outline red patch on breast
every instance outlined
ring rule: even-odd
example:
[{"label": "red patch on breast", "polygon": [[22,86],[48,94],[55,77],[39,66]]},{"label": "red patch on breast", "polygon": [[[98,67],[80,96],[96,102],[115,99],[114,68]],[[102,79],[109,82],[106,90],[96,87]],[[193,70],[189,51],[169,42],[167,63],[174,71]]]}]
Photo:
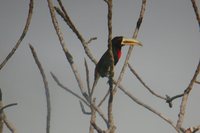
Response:
[{"label": "red patch on breast", "polygon": [[121,50],[118,49],[117,51],[117,55],[118,59],[120,59],[122,52],[121,54]]}]

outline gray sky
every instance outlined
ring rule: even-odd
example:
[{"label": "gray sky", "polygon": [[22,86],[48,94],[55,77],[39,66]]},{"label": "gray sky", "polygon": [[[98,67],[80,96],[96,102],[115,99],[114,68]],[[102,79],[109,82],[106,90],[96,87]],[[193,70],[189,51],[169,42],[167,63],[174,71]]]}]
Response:
[{"label": "gray sky", "polygon": [[[28,44],[31,43],[34,47],[45,70],[48,80],[50,89],[52,108],[51,133],[73,133],[88,132],[89,122],[89,116],[83,115],[79,106],[79,101],[71,95],[56,85],[50,75],[50,71],[55,73],[62,83],[74,91],[80,94],[77,84],[69,65],[63,53],[53,27],[46,0],[35,0],[34,11],[32,21],[27,35],[13,57],[0,72],[0,88],[2,88],[4,104],[18,102],[17,106],[7,109],[6,112],[8,118],[15,126],[19,133],[40,133],[45,132],[46,116],[46,104],[43,84],[40,74],[31,54]],[[135,47],[130,59],[130,63],[147,84],[155,91],[164,96],[167,94],[171,96],[181,93],[188,85],[194,73],[200,57],[199,32],[197,21],[190,0],[152,0],[148,1],[143,23],[139,32],[138,39],[143,43],[143,47]],[[98,60],[107,48],[107,15],[107,7],[103,0],[63,0],[66,8],[71,18],[85,39],[96,36],[98,39],[90,44],[90,48]],[[114,116],[117,129],[117,133],[129,133],[134,131],[139,133],[152,132],[173,133],[174,129],[161,119],[142,107],[137,105],[120,91],[117,92],[114,103]],[[19,0],[1,0],[0,5],[0,61],[1,63],[13,47],[21,34],[26,20],[29,1]],[[141,1],[137,0],[113,0],[113,36],[120,35],[128,37],[132,36],[139,13]],[[170,118],[176,123],[177,117],[179,110],[180,100],[174,101],[174,107],[170,109],[165,102],[158,99],[153,96],[130,74],[131,72],[127,69],[122,83],[132,94],[161,112]],[[85,54],[81,45],[78,39],[65,23],[58,17],[65,39],[70,51],[73,53],[74,59],[83,80],[85,79],[84,56],[89,63],[91,82],[93,82],[93,74],[94,66]],[[200,124],[199,114],[200,108],[197,104],[199,100],[200,94],[199,86],[195,85],[191,93],[188,103],[184,125],[186,127]],[[108,88],[107,79],[105,78],[99,81],[95,94],[98,100],[105,94]],[[123,48],[123,53],[122,58],[115,69],[115,78],[119,75],[128,48]],[[6,128],[4,133],[10,133]],[[101,126],[106,127],[103,123]],[[104,107],[108,106],[105,103]]]}]

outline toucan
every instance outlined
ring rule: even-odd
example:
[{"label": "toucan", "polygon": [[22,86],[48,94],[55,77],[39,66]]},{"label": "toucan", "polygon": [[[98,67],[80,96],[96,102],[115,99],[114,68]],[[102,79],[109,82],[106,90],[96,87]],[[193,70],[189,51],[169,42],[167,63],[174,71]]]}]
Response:
[{"label": "toucan", "polygon": [[[92,96],[95,87],[98,81],[99,77],[108,77],[109,75],[110,66],[112,65],[111,62],[110,54],[109,53],[109,48],[103,55],[100,59],[99,61],[96,65],[94,75],[94,82],[92,87],[91,94]],[[114,60],[114,64],[115,66],[118,62],[120,58],[122,53],[121,50],[122,47],[127,45],[131,46],[136,45],[142,46],[141,42],[135,39],[129,38],[125,38],[122,36],[117,36],[112,39],[112,49]]]}]

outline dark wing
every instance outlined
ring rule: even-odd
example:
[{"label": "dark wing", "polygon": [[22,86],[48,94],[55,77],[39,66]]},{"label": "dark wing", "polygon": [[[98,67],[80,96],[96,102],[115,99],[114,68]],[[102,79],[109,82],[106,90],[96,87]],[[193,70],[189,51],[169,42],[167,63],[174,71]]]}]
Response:
[{"label": "dark wing", "polygon": [[104,54],[99,61],[96,66],[95,71],[98,72],[101,77],[105,77],[108,76],[111,63],[111,58],[110,60],[108,49]]}]

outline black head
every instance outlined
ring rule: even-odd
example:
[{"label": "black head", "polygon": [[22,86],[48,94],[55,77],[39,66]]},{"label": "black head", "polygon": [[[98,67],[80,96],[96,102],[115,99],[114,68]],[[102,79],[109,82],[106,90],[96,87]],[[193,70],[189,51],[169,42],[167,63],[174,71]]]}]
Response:
[{"label": "black head", "polygon": [[138,40],[131,38],[125,38],[122,36],[117,36],[112,39],[112,43],[113,47],[121,48],[122,46],[129,45],[129,46],[138,45],[142,46],[141,42],[138,41]]},{"label": "black head", "polygon": [[123,36],[117,36],[112,39],[112,45],[115,47],[119,47],[120,49],[123,45],[122,46]]}]

